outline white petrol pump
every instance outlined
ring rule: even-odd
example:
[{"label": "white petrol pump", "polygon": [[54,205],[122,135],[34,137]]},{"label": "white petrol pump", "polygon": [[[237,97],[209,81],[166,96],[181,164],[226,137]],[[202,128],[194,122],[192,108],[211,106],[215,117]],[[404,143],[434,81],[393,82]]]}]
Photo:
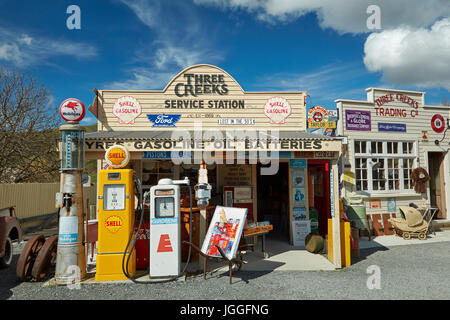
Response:
[{"label": "white petrol pump", "polygon": [[[189,188],[190,197],[191,201],[190,205],[189,230],[192,230],[192,190],[189,179],[186,176],[184,180],[160,179],[157,185],[151,187],[149,192],[150,202],[150,222],[149,277],[153,279],[164,278],[172,280],[177,278],[184,273],[188,265],[190,256],[189,250],[188,260],[182,272],[181,269],[181,225],[180,202],[180,192],[181,186],[185,186]],[[211,187],[208,183],[206,166],[202,163],[199,173],[199,184],[195,186],[196,192],[197,205],[202,209],[208,205],[211,195]],[[122,269],[127,278],[136,283],[151,283],[155,281],[137,281],[129,274],[124,254],[122,262]],[[131,244],[131,251],[135,248],[136,238],[132,241],[135,232],[131,232],[129,238],[125,252],[127,252]],[[141,184],[139,180],[137,184],[140,197],[138,208],[143,208],[143,204],[142,197],[147,198],[149,193],[142,195]],[[138,229],[136,232],[138,234],[141,227],[144,215],[142,210],[141,218]],[[190,238],[189,242],[191,242],[192,232],[190,232]]]},{"label": "white petrol pump", "polygon": [[151,187],[150,192],[150,261],[149,273],[150,278],[169,277],[179,277],[181,270],[181,251],[180,196],[180,185],[185,185],[189,186],[189,180],[187,177],[183,180],[161,179],[156,186]]}]

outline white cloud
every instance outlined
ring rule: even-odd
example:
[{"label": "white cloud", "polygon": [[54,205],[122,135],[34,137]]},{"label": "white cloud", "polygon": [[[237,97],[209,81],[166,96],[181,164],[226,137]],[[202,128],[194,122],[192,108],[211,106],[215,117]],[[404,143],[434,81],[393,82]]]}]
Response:
[{"label": "white cloud", "polygon": [[309,13],[316,13],[322,28],[331,28],[340,33],[369,33],[373,31],[366,27],[369,15],[366,9],[371,5],[378,5],[381,10],[381,29],[392,29],[400,26],[427,27],[441,17],[450,15],[450,6],[448,0],[347,0],[234,0],[194,0],[195,4],[215,6],[223,9],[246,10],[255,16],[260,20],[271,23],[286,22],[292,21]]},{"label": "white cloud", "polygon": [[450,19],[446,18],[437,22],[430,28],[418,28],[414,29],[405,27],[371,34],[367,39],[364,48],[365,55],[364,62],[369,71],[383,73],[383,80],[396,84],[404,84],[427,88],[434,87],[443,87],[450,91]]},{"label": "white cloud", "polygon": [[134,12],[137,18],[153,32],[153,39],[136,50],[134,61],[139,64],[124,71],[132,76],[123,80],[115,81],[105,85],[105,88],[124,89],[163,89],[170,79],[183,69],[189,66],[201,63],[209,63],[213,64],[223,59],[223,54],[214,48],[213,40],[215,31],[210,29],[205,33],[205,28],[195,8],[185,1],[141,0],[121,0],[121,2]]},{"label": "white cloud", "polygon": [[162,90],[165,86],[176,73],[155,71],[145,67],[136,68],[129,70],[130,76],[124,80],[120,80],[109,83],[105,85],[105,88],[113,90]]},{"label": "white cloud", "polygon": [[50,64],[51,57],[64,56],[70,56],[78,59],[85,58],[90,58],[97,55],[97,51],[94,47],[84,43],[77,43],[64,40],[58,40],[41,37],[33,37],[27,34],[5,29],[0,27],[0,60],[10,62],[19,67],[25,67],[39,63],[44,64]]},{"label": "white cloud", "polygon": [[[265,77],[259,81],[258,85],[262,90],[285,91],[307,91],[307,94],[310,95],[312,103],[317,103],[317,101],[333,101],[338,98],[359,96],[365,93],[364,88],[353,89],[349,89],[353,82],[359,82],[360,78],[364,75],[364,67],[356,63],[349,63],[341,64],[337,63],[335,64],[327,65],[309,72],[299,73],[279,73],[270,75]],[[343,83],[342,79],[347,79]]]}]

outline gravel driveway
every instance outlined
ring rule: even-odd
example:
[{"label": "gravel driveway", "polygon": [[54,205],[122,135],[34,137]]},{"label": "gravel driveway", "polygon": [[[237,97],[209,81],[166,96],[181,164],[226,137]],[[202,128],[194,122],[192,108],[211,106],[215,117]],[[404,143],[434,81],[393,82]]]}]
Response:
[{"label": "gravel driveway", "polygon": [[[450,299],[450,241],[449,242],[397,246],[388,248],[361,249],[361,258],[348,268],[335,271],[303,271],[245,272],[237,273],[233,278],[233,284],[229,285],[227,273],[208,274],[207,281],[203,280],[202,276],[190,277],[183,281],[165,283],[143,284],[126,283],[114,284],[83,284],[80,289],[70,289],[64,286],[43,287],[42,283],[20,283],[15,275],[15,265],[19,255],[14,256],[13,265],[7,269],[0,270],[0,299],[25,300],[69,300],[92,299],[156,300],[161,299],[171,300],[234,299],[269,300],[359,299]],[[368,289],[367,282],[372,273],[368,274],[368,266],[377,265],[380,271],[380,289]]]}]

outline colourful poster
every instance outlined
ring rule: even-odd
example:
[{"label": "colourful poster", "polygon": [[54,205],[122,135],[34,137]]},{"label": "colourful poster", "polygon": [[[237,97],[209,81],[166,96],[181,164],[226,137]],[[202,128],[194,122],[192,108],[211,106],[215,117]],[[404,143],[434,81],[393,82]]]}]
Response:
[{"label": "colourful poster", "polygon": [[306,206],[306,195],[305,188],[293,188],[292,190],[293,202],[293,206]]},{"label": "colourful poster", "polygon": [[303,170],[293,170],[291,171],[292,181],[292,187],[296,188],[299,187],[305,187],[305,171]]},{"label": "colourful poster", "polygon": [[235,208],[216,206],[216,208],[202,247],[202,252],[210,256],[219,257],[221,256],[219,251],[216,245],[222,249],[227,258],[231,259],[235,257],[243,231],[247,214],[247,208]]},{"label": "colourful poster", "polygon": [[306,236],[311,232],[310,220],[306,220],[304,221],[294,221],[292,222],[292,226],[293,242],[294,246],[304,246],[305,244],[305,240]]},{"label": "colourful poster", "polygon": [[301,221],[306,220],[306,207],[294,207],[293,210],[293,220],[296,221]]}]

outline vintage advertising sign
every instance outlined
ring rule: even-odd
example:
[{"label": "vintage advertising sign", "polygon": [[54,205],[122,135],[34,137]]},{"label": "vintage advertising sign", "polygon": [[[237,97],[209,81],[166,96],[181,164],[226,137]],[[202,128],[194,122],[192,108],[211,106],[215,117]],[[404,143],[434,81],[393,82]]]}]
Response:
[{"label": "vintage advertising sign", "polygon": [[307,216],[306,215],[306,208],[304,207],[294,207],[293,210],[293,220],[296,221],[305,221]]},{"label": "vintage advertising sign", "polygon": [[346,110],[345,114],[346,128],[347,130],[366,131],[371,131],[371,115],[370,111],[358,110]]},{"label": "vintage advertising sign", "polygon": [[434,132],[438,133],[442,133],[445,129],[445,120],[443,116],[439,114],[434,114],[431,120],[431,126]]},{"label": "vintage advertising sign", "polygon": [[406,124],[398,123],[378,123],[378,131],[381,132],[406,132]]},{"label": "vintage advertising sign", "polygon": [[324,108],[321,106],[315,106],[309,110],[308,115],[308,122],[317,122],[315,123],[322,122],[327,122],[328,120],[328,111]]},{"label": "vintage advertising sign", "polygon": [[370,202],[370,208],[373,209],[381,209],[381,200],[379,199],[371,199]]},{"label": "vintage advertising sign", "polygon": [[293,221],[292,224],[293,246],[304,246],[305,244],[305,239],[308,234],[311,233],[311,227],[310,222],[309,220],[306,220],[302,221]]},{"label": "vintage advertising sign", "polygon": [[130,159],[130,155],[128,149],[121,145],[114,145],[112,146],[106,150],[105,155],[105,159],[109,166],[116,169],[125,167],[128,163]]},{"label": "vintage advertising sign", "polygon": [[290,162],[290,168],[293,169],[302,169],[306,168],[306,159],[291,159]]},{"label": "vintage advertising sign", "polygon": [[142,111],[141,105],[137,99],[131,96],[123,96],[118,98],[113,106],[112,112],[118,119],[120,124],[134,124],[135,119],[141,115]]},{"label": "vintage advertising sign", "polygon": [[336,122],[334,121],[329,121],[329,113],[326,109],[321,106],[315,106],[308,111],[308,128],[336,128]]},{"label": "vintage advertising sign", "polygon": [[71,121],[76,122],[80,121],[84,118],[86,111],[86,109],[84,105],[80,100],[74,98],[70,98],[65,100],[61,103],[59,110],[59,112],[62,118],[66,121]]},{"label": "vintage advertising sign", "polygon": [[181,114],[166,114],[162,113],[164,114],[147,114],[147,119],[148,117],[149,121],[153,123],[152,127],[175,127],[175,123],[178,122],[181,117]]},{"label": "vintage advertising sign", "polygon": [[216,245],[220,247],[228,258],[231,259],[236,256],[237,251],[247,216],[247,208],[235,208],[216,206],[216,208],[203,243],[201,251],[209,256],[220,257],[220,254],[216,246]]},{"label": "vintage advertising sign", "polygon": [[290,116],[292,112],[292,108],[287,100],[281,97],[275,97],[268,99],[265,105],[264,109],[264,113],[269,119],[271,124],[284,124],[286,119]]}]

